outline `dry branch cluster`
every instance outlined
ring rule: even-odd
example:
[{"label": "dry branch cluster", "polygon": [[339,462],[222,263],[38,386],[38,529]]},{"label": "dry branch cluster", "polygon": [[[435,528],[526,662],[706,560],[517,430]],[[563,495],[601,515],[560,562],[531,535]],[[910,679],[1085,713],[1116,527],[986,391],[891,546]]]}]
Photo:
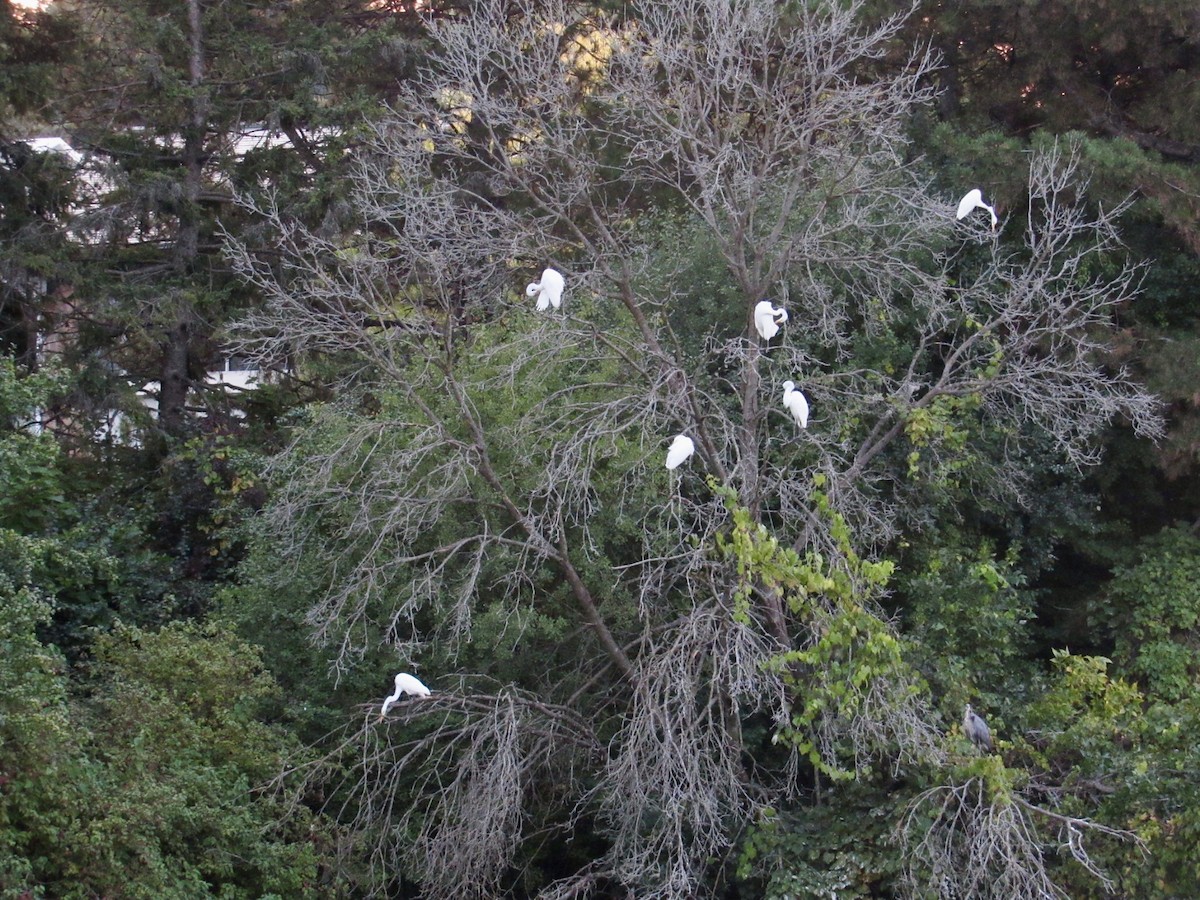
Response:
[{"label": "dry branch cluster", "polygon": [[[1069,896],[1055,884],[1046,864],[1047,848],[1074,860],[1099,881],[1106,892],[1112,889],[1111,880],[1089,855],[1084,836],[1102,836],[1117,840],[1131,840],[1131,835],[1086,819],[1064,815],[1037,805],[1018,794],[990,791],[982,778],[974,777],[960,783],[935,787],[918,796],[906,812],[898,830],[910,858],[911,871],[922,873],[913,879],[918,893],[928,888],[945,897],[1005,898],[1013,897],[1064,898]],[[927,827],[913,821],[924,814],[933,820]]]},{"label": "dry branch cluster", "polygon": [[[899,18],[863,28],[858,7],[745,0],[667,0],[619,21],[566,2],[496,1],[434,25],[438,62],[375,127],[352,186],[357,229],[335,236],[303,230],[265,199],[254,205],[277,235],[279,255],[234,246],[232,260],[269,303],[242,326],[243,348],[271,360],[336,360],[347,397],[395,397],[368,417],[332,404],[279,466],[289,477],[271,511],[285,559],[320,561],[321,596],[309,615],[314,634],[348,667],[384,635],[405,659],[467,637],[484,606],[540,610],[552,581],[557,604],[587,633],[579,680],[500,690],[483,706],[467,691],[405,712],[419,736],[393,746],[394,723],[357,729],[346,740],[362,752],[351,783],[355,818],[381,872],[412,871],[433,898],[492,892],[533,828],[566,828],[588,810],[607,822],[609,854],[555,888],[563,897],[613,879],[647,896],[690,896],[757,810],[794,794],[795,757],[749,767],[741,723],[752,714],[786,725],[794,698],[770,659],[805,643],[810,630],[773,591],[756,591],[748,622],[732,615],[735,572],[710,552],[728,511],[701,483],[701,471],[723,485],[784,544],[838,561],[829,517],[813,510],[815,476],[865,554],[921,518],[918,493],[897,483],[894,457],[921,418],[969,408],[974,427],[1004,434],[1015,458],[1025,429],[1044,429],[1073,461],[1089,460],[1091,435],[1119,415],[1146,433],[1157,427],[1151,398],[1097,357],[1112,308],[1132,298],[1136,273],[1093,280],[1089,263],[1112,246],[1114,211],[1086,215],[1070,150],[1032,161],[1029,228],[1022,243],[1000,240],[982,223],[955,223],[952,198],[935,195],[909,155],[903,126],[928,97],[929,56],[890,59]],[[885,690],[869,684],[856,719],[835,729],[851,755],[910,732],[928,752],[934,722],[901,721]],[[700,298],[684,277],[691,255],[717,260],[734,305],[723,324],[687,320]],[[563,312],[535,318],[522,290],[549,263],[568,277]],[[539,820],[537,786],[548,771],[571,772],[570,814],[556,824]],[[890,332],[906,335],[906,357],[887,369],[858,363],[856,341]],[[752,330],[753,304],[769,295],[791,312],[782,336],[766,346]],[[814,401],[813,422],[801,436],[779,408],[783,380],[795,379]],[[693,462],[669,478],[660,466],[667,441],[681,431],[696,438]],[[994,460],[989,483],[1020,490],[1016,459]],[[605,543],[621,522],[635,525],[620,557]],[[929,437],[921,450],[933,462],[952,451]],[[414,834],[419,862],[399,849]],[[399,796],[428,802],[398,810]]]}]

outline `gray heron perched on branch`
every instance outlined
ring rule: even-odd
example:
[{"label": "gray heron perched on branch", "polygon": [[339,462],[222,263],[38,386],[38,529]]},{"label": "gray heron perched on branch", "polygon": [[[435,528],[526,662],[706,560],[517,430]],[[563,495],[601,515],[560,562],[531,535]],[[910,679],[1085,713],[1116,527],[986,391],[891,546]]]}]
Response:
[{"label": "gray heron perched on branch", "polygon": [[968,702],[965,707],[962,725],[965,735],[977,746],[985,751],[989,752],[993,749],[990,731],[984,719],[977,714]]}]

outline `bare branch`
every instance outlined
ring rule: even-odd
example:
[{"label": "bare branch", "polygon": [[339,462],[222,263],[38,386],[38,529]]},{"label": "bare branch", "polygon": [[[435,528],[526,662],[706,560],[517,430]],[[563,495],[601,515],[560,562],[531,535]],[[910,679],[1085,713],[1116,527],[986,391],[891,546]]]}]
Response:
[{"label": "bare branch", "polygon": [[[346,807],[383,883],[396,870],[418,875],[432,897],[496,889],[541,814],[532,785],[565,767],[574,797],[557,805],[605,822],[612,853],[554,888],[553,896],[584,895],[609,878],[647,895],[694,895],[706,864],[726,851],[760,806],[794,797],[797,757],[760,765],[740,733],[748,714],[786,722],[794,700],[770,659],[811,647],[844,610],[832,604],[797,613],[778,590],[752,590],[744,616],[731,609],[739,575],[713,552],[730,521],[713,482],[781,543],[845,567],[846,541],[816,503],[817,486],[865,559],[929,514],[924,476],[1001,434],[1007,444],[972,468],[993,489],[1020,494],[1025,441],[1047,433],[1076,465],[1094,461],[1096,432],[1117,419],[1150,436],[1160,429],[1154,400],[1102,355],[1114,312],[1137,293],[1136,270],[1101,281],[1090,275],[1115,247],[1117,209],[1090,213],[1070,146],[1031,159],[1031,225],[1023,237],[954,221],[952,199],[936,196],[908,149],[904,124],[929,97],[929,54],[883,65],[903,17],[865,26],[862,3],[781,5],[770,0],[679,0],[641,5],[638,19],[618,20],[561,0],[492,0],[434,23],[438,65],[408,86],[363,144],[352,182],[353,228],[319,235],[287,219],[268,197],[253,208],[275,240],[269,251],[232,243],[230,260],[267,303],[237,330],[242,352],[338,372],[338,401],[319,409],[275,467],[284,484],[267,515],[281,548],[281,585],[293,569],[317,573],[309,624],[343,670],[385,640],[409,659],[436,641],[443,659],[457,660],[482,611],[550,616],[585,636],[572,678],[498,690],[487,701],[447,697],[404,713],[408,737],[393,746],[392,727],[365,726],[332,751],[358,750]],[[821,753],[896,767],[942,760],[929,703],[911,683],[877,674],[849,690],[845,710],[817,722]],[[1038,854],[1031,807],[983,805],[966,785],[927,794],[945,822],[917,845],[937,870],[978,858],[1006,885],[1054,892]],[[563,309],[535,313],[523,288],[550,264],[566,276]],[[785,329],[768,342],[754,330],[753,307],[768,295],[790,312]],[[795,381],[812,403],[810,426],[801,431],[779,405],[784,380]],[[671,436],[691,435],[696,457],[669,474],[662,459]],[[420,867],[400,852],[400,837],[418,835]]]},{"label": "bare branch", "polygon": [[[1088,837],[1105,837],[1142,844],[1135,834],[1087,819],[1061,814],[1033,803],[1018,794],[989,789],[983,777],[973,777],[962,783],[935,787],[924,792],[911,802],[899,827],[899,835],[910,863],[908,878],[914,896],[930,890],[942,896],[965,896],[985,898],[1037,897],[1052,898],[1069,896],[1054,882],[1046,865],[1049,851],[1065,851],[1109,891],[1113,883],[1091,857],[1086,844]],[[1057,835],[1050,840],[1043,831],[1048,824]]]}]

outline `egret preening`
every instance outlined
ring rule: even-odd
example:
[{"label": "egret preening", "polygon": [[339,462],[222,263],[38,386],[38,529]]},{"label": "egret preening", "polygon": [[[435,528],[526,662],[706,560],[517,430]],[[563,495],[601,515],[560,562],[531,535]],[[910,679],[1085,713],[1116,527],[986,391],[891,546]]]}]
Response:
[{"label": "egret preening", "polygon": [[389,707],[400,699],[401,695],[409,695],[424,698],[431,696],[431,692],[418,678],[406,673],[400,673],[395,676],[395,692],[385,699],[382,705],[380,717],[386,716]]},{"label": "egret preening", "polygon": [[966,704],[963,719],[963,729],[966,736],[978,747],[988,752],[992,751],[992,743],[989,729],[985,721],[979,715],[975,713],[970,704]]},{"label": "egret preening", "polygon": [[806,429],[809,415],[809,405],[807,399],[803,393],[795,388],[794,383],[789,380],[784,382],[783,405],[790,413],[800,428]]},{"label": "egret preening", "polygon": [[992,228],[996,227],[998,219],[993,207],[983,202],[981,189],[976,188],[968,192],[961,200],[957,208],[956,219],[960,220],[964,218],[977,208],[984,208],[990,213]]},{"label": "egret preening", "polygon": [[692,455],[695,449],[694,442],[688,436],[681,434],[674,437],[667,454],[666,463],[666,469],[672,470],[678,467]]},{"label": "egret preening", "polygon": [[779,332],[779,325],[788,320],[788,314],[785,309],[774,307],[768,298],[757,303],[754,312],[754,324],[761,337],[766,341],[772,338]]},{"label": "egret preening", "polygon": [[537,297],[537,311],[544,311],[552,305],[555,310],[561,307],[563,291],[565,283],[563,275],[553,268],[548,268],[543,271],[540,282],[530,283],[525,290],[528,297]]}]

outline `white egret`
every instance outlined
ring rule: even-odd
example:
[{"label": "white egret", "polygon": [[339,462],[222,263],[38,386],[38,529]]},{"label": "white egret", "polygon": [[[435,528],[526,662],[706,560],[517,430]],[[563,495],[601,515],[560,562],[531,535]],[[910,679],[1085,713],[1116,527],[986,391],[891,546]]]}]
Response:
[{"label": "white egret", "polygon": [[992,751],[992,743],[989,729],[985,721],[979,715],[975,713],[970,704],[966,704],[963,719],[963,729],[965,734],[975,745],[988,752]]},{"label": "white egret", "polygon": [[809,405],[807,399],[803,393],[795,388],[794,383],[789,380],[784,382],[783,405],[790,413],[800,428],[806,429],[809,415]]},{"label": "white egret", "polygon": [[754,312],[754,324],[761,337],[766,341],[772,338],[779,332],[779,325],[788,320],[788,314],[785,309],[774,307],[769,299],[757,302]]},{"label": "white egret", "polygon": [[395,676],[395,692],[385,699],[382,705],[380,717],[386,716],[389,707],[400,699],[401,695],[409,695],[424,698],[431,696],[431,691],[417,678],[407,673],[400,673]]},{"label": "white egret", "polygon": [[537,311],[544,311],[551,306],[555,309],[560,309],[565,283],[563,275],[553,268],[548,268],[543,271],[540,282],[530,283],[525,290],[528,297],[537,297]]},{"label": "white egret", "polygon": [[678,467],[692,455],[695,449],[694,443],[691,438],[683,434],[678,434],[673,440],[667,454],[666,463],[666,469],[672,470]]},{"label": "white egret", "polygon": [[968,192],[961,200],[957,208],[956,219],[960,220],[964,218],[977,208],[986,209],[990,214],[992,227],[995,228],[998,222],[997,216],[993,207],[983,202],[981,189],[975,188]]}]

